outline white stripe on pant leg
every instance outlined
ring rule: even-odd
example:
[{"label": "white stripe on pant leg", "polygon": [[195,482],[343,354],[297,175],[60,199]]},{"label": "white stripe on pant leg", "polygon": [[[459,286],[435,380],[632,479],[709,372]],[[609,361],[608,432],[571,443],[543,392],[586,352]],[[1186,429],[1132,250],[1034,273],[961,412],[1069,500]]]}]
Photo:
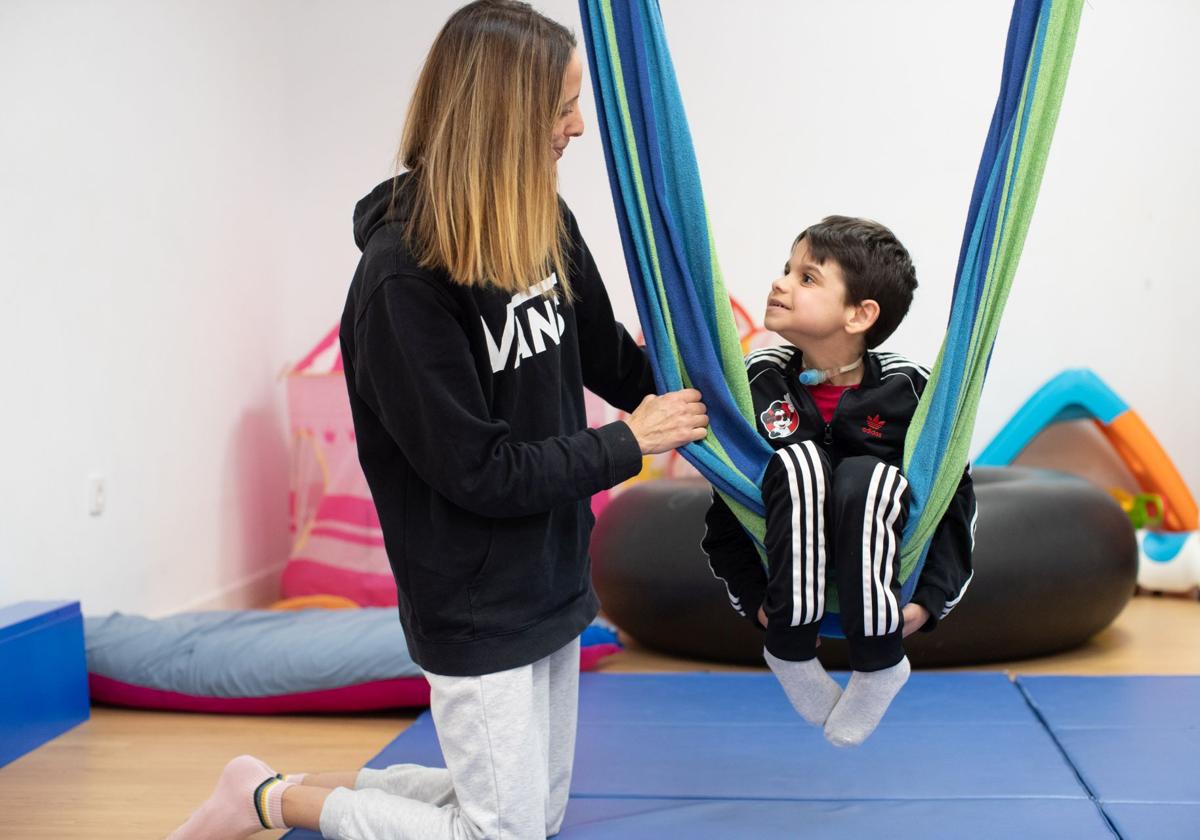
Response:
[{"label": "white stripe on pant leg", "polygon": [[900,610],[895,594],[890,585],[893,573],[898,544],[897,536],[893,528],[902,508],[903,495],[908,485],[906,478],[894,467],[888,468],[896,473],[897,481],[893,495],[892,506],[885,525],[885,542],[887,550],[881,583],[892,615],[886,633],[893,633],[900,627]]},{"label": "white stripe on pant leg", "polygon": [[908,482],[896,467],[885,466],[887,473],[878,511],[880,518],[876,540],[877,551],[874,558],[876,580],[880,589],[880,599],[877,603],[876,618],[876,635],[880,636],[894,632],[900,624],[900,608],[889,584],[895,559],[896,541],[893,531],[896,519],[900,514],[901,503]]},{"label": "white stripe on pant leg", "polygon": [[872,555],[872,532],[875,519],[874,515],[875,499],[882,474],[883,465],[879,463],[873,471],[866,497],[862,530],[862,616],[864,635],[870,635],[873,627],[874,593],[870,559]]},{"label": "white stripe on pant leg", "polygon": [[802,580],[796,561],[803,556],[801,511],[803,507],[800,503],[797,472],[797,468],[787,449],[776,453],[787,473],[791,508],[791,533],[792,553],[790,563],[792,579],[792,615],[789,626],[798,626],[802,620],[801,610],[804,602]]},{"label": "white stripe on pant leg", "polygon": [[[881,465],[876,468],[884,470],[883,487],[876,509],[876,530],[872,560],[872,573],[880,593],[874,616],[874,632],[866,635],[886,635],[888,628],[895,620],[896,600],[885,581],[884,566],[889,563],[890,555],[895,550],[894,541],[889,542],[890,530],[899,512],[901,494],[907,482],[895,467]],[[890,622],[887,617],[890,606],[893,618]]]},{"label": "white stripe on pant leg", "polygon": [[[794,481],[797,472],[803,489],[803,506],[793,506],[793,591],[794,605],[792,626],[811,624],[823,615],[823,584],[818,581],[823,577],[825,557],[824,523],[823,508],[825,493],[823,474],[819,468],[819,456],[813,443],[808,441],[800,444],[787,447],[781,454],[789,472],[789,479]],[[801,559],[804,576],[797,575],[796,564],[797,554]],[[791,491],[796,501],[796,483],[791,483]],[[798,613],[795,607],[798,599],[804,605]],[[800,539],[801,524],[806,532],[804,539]]]},{"label": "white stripe on pant leg", "polygon": [[802,445],[807,454],[808,471],[812,478],[815,489],[813,505],[812,527],[810,531],[812,549],[811,558],[806,567],[813,594],[807,624],[823,618],[824,608],[825,571],[827,555],[824,509],[827,490],[827,483],[817,447],[812,441],[807,441]]},{"label": "white stripe on pant leg", "polygon": [[806,625],[812,622],[813,600],[811,592],[814,556],[813,513],[815,487],[811,470],[803,450],[807,443],[789,447],[788,453],[800,475],[804,490],[802,511],[805,536],[802,548],[802,560],[803,574],[801,591],[803,603],[803,608],[799,622]]},{"label": "white stripe on pant leg", "polygon": [[869,568],[872,580],[873,592],[877,593],[873,606],[871,621],[864,635],[871,636],[883,635],[886,606],[886,595],[881,576],[882,562],[885,546],[884,518],[890,506],[894,482],[894,473],[888,469],[886,465],[880,464],[875,468],[881,472],[880,493],[874,507],[874,530]]}]

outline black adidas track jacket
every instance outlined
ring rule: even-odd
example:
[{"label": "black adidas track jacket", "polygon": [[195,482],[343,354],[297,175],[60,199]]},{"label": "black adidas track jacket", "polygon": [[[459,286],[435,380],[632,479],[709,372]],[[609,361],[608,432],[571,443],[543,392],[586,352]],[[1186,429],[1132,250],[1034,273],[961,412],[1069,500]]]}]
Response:
[{"label": "black adidas track jacket", "polygon": [[[829,423],[824,420],[808,390],[798,382],[802,356],[796,347],[785,345],[756,350],[745,357],[758,430],[776,450],[810,439],[822,448],[834,467],[844,458],[866,454],[902,468],[905,437],[930,373],[928,369],[898,354],[872,351],[864,357],[864,374],[859,388],[845,390]],[[934,536],[911,601],[925,607],[931,617],[921,630],[931,631],[958,603],[971,581],[976,506],[969,466]],[[706,519],[707,532],[702,545],[715,575],[725,582],[733,609],[757,624],[757,612],[765,596],[767,577],[753,543],[727,505],[715,492]]]}]

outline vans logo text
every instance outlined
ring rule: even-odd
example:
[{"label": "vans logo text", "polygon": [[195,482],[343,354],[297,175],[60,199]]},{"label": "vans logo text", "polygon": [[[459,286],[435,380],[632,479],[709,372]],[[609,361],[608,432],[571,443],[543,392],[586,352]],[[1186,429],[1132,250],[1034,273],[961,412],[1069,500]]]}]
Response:
[{"label": "vans logo text", "polygon": [[[542,353],[552,345],[559,345],[565,329],[565,322],[559,311],[557,298],[545,298],[541,295],[558,285],[557,275],[552,273],[548,278],[532,287],[527,292],[514,294],[507,307],[505,323],[498,343],[483,317],[483,331],[487,342],[493,373],[498,373],[508,368],[514,369],[520,366],[522,359]],[[518,308],[527,303],[531,304],[522,308],[518,314]]]}]

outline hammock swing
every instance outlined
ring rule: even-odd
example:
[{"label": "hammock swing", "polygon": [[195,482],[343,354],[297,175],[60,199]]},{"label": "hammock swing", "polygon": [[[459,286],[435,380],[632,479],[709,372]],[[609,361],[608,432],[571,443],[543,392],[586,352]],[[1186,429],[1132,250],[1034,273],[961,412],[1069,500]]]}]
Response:
[{"label": "hammock swing", "polygon": [[[701,390],[711,420],[707,439],[680,451],[720,493],[761,549],[765,526],[759,484],[773,450],[755,429],[749,387],[736,328],[715,251],[694,151],[656,0],[579,0],[612,194],[634,295],[659,393],[691,386]],[[978,403],[1002,311],[1011,286],[1037,196],[1073,52],[1083,0],[1016,0],[1008,31],[1000,89],[974,185],[958,261],[947,333],[906,438],[903,470],[910,483],[911,503],[901,551],[902,604],[910,600],[932,535],[953,496],[966,463]],[[835,588],[828,588],[822,634],[842,635]]]}]

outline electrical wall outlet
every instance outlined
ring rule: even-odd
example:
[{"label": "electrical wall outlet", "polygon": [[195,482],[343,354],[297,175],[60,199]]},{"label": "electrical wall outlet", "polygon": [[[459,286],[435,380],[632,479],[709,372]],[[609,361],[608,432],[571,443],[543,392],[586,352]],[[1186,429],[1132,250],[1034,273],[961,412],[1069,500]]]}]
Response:
[{"label": "electrical wall outlet", "polygon": [[88,481],[88,507],[89,515],[94,517],[102,515],[105,511],[107,498],[106,487],[104,477],[100,475],[90,475]]}]

